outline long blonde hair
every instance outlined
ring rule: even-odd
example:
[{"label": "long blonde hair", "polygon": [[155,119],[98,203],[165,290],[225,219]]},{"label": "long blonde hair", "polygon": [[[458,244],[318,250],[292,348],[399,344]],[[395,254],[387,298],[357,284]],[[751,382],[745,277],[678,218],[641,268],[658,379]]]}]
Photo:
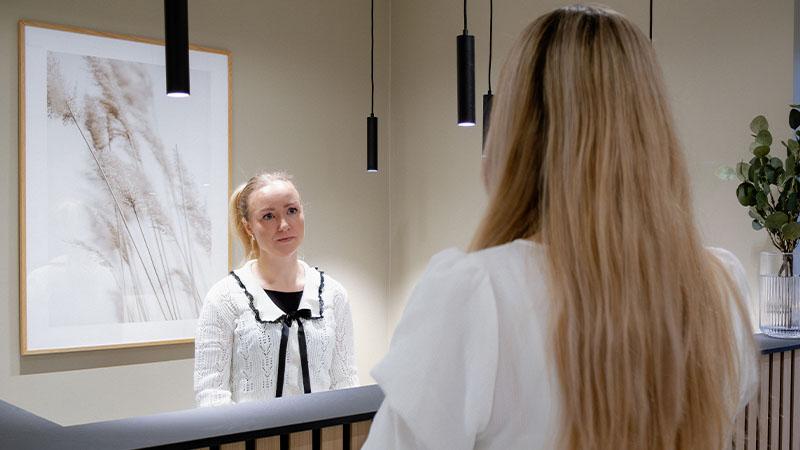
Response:
[{"label": "long blonde hair", "polygon": [[730,442],[731,423],[739,398],[739,369],[733,320],[748,321],[738,290],[720,262],[704,250],[693,218],[687,169],[675,131],[661,75],[651,43],[632,23],[614,11],[594,6],[569,6],[540,17],[526,28],[514,46],[503,69],[487,142],[487,159],[483,170],[491,201],[470,248],[478,250],[522,238],[535,238],[546,244],[552,309],[549,325],[562,402],[560,449],[721,449]]},{"label": "long blonde hair", "polygon": [[254,259],[258,257],[259,253],[259,249],[254,237],[245,229],[245,223],[249,218],[248,200],[250,195],[255,191],[274,182],[279,181],[288,183],[294,187],[291,176],[285,172],[281,171],[274,172],[264,172],[252,177],[246,182],[238,186],[231,195],[229,202],[229,219],[233,228],[243,247],[246,260]]}]

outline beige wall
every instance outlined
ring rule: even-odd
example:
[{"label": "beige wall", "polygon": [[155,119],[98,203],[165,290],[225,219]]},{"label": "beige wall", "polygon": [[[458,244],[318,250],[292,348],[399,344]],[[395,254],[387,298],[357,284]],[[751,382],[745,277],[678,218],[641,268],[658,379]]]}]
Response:
[{"label": "beige wall", "polygon": [[[302,256],[341,281],[349,291],[354,315],[359,368],[364,382],[371,382],[368,371],[386,349],[385,302],[388,290],[388,158],[382,154],[380,174],[366,174],[366,117],[369,113],[369,3],[358,1],[190,1],[190,42],[230,50],[233,56],[233,183],[240,183],[259,169],[284,169],[294,174],[307,204],[307,237]],[[0,9],[0,177],[0,227],[0,398],[63,424],[130,416],[192,407],[193,349],[192,345],[24,357],[19,356],[18,330],[17,119],[17,20],[30,19],[157,38],[163,37],[163,2],[159,0],[138,1],[118,0],[3,0]],[[376,16],[376,114],[382,119],[381,149],[388,150],[388,113],[389,9],[377,1]],[[239,261],[242,253],[236,252],[233,261]]]},{"label": "beige wall", "polygon": [[[734,0],[673,0],[655,2],[653,40],[664,71],[680,136],[688,157],[695,199],[694,207],[706,244],[728,248],[742,260],[750,276],[751,290],[755,293],[759,251],[769,247],[765,232],[753,232],[745,209],[739,206],[735,196],[736,181],[723,182],[714,175],[720,165],[733,165],[747,155],[749,122],[756,114],[765,113],[781,136],[787,133],[788,104],[792,102],[793,4],[791,0],[768,1]],[[392,2],[391,114],[392,118],[391,249],[391,303],[389,307],[389,328],[393,330],[415,280],[431,256],[444,247],[467,245],[482,213],[486,198],[479,180],[481,136],[481,110],[478,106],[478,127],[466,129],[456,127],[455,42],[462,29],[461,2],[408,0]],[[536,16],[568,2],[509,0],[495,2],[493,80],[497,80],[501,64],[516,35]],[[477,103],[485,91],[488,54],[488,1],[469,2],[469,31],[476,36]],[[647,32],[649,1],[609,0],[603,2],[625,14]]]}]

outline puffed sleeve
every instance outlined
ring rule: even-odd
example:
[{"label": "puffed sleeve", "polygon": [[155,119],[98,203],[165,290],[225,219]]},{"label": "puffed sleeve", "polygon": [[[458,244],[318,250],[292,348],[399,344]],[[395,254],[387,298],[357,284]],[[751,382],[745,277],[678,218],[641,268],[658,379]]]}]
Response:
[{"label": "puffed sleeve", "polygon": [[489,276],[478,260],[457,250],[447,250],[434,257],[413,292],[392,339],[388,353],[372,372],[385,395],[384,401],[373,422],[365,449],[406,448],[453,449],[472,449],[478,437],[488,424],[492,407],[497,364],[498,342],[497,310]]},{"label": "puffed sleeve", "polygon": [[337,294],[334,300],[335,330],[335,341],[333,357],[330,371],[331,389],[340,389],[359,385],[354,344],[352,314],[345,289],[337,285]]},{"label": "puffed sleeve", "polygon": [[[732,316],[734,320],[733,329],[738,348],[738,361],[740,384],[739,388],[740,395],[738,409],[742,411],[757,389],[759,375],[758,364],[758,354],[753,339],[753,332],[749,317],[742,317],[739,309],[732,301]],[[747,308],[751,303],[746,273],[739,259],[730,251],[720,248],[708,247],[708,251],[719,259],[733,280],[744,303],[746,314]]]},{"label": "puffed sleeve", "polygon": [[224,280],[212,288],[206,296],[198,322],[195,344],[194,390],[198,407],[213,406],[233,403],[230,384],[231,359],[233,342],[233,332],[235,324],[235,313],[229,290],[225,287]]}]

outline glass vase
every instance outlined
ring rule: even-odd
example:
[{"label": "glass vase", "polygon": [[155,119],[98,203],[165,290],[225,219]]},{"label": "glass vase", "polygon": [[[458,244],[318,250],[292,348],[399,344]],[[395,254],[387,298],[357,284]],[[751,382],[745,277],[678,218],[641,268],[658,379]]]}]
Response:
[{"label": "glass vase", "polygon": [[[760,260],[759,293],[759,325],[762,332],[769,336],[780,338],[800,338],[800,276],[795,275],[800,267],[795,268],[795,259],[793,253],[769,252],[762,252]],[[800,265],[800,257],[796,263]]]}]

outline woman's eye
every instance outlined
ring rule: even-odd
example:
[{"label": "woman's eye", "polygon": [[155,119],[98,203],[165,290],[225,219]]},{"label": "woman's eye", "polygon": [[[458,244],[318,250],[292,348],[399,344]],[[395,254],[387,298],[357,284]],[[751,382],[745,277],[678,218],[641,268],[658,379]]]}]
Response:
[{"label": "woman's eye", "polygon": [[298,208],[294,207],[290,207],[288,210],[289,214],[296,214],[298,212]]},{"label": "woman's eye", "polygon": [[263,216],[263,219],[268,220],[270,220],[274,218],[274,215],[272,213],[268,213]]}]

